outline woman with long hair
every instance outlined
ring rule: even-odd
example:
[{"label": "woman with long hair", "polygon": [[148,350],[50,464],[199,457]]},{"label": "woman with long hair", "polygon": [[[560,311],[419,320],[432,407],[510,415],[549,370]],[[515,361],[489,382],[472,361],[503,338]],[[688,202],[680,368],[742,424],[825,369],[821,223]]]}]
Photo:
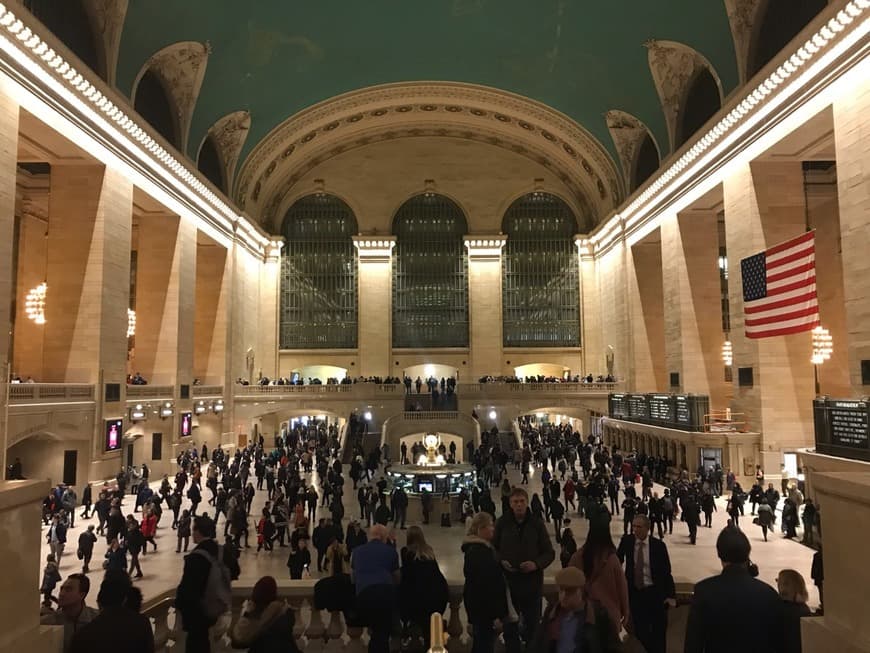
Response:
[{"label": "woman with long hair", "polygon": [[464,579],[463,601],[472,629],[473,640],[471,653],[492,653],[496,636],[493,623],[498,619],[505,620],[509,618],[506,581],[492,544],[494,533],[494,520],[488,512],[479,512],[472,518],[468,534],[461,547],[464,555]]},{"label": "woman with long hair", "polygon": [[594,601],[599,602],[606,611],[618,633],[623,626],[629,623],[630,616],[627,583],[624,571],[616,554],[616,549],[613,543],[609,529],[606,525],[595,525],[591,522],[589,534],[584,544],[571,558],[569,565],[576,567],[583,571],[586,578],[586,595]]},{"label": "woman with long hair", "polygon": [[438,565],[433,548],[427,542],[420,526],[411,526],[407,532],[406,544],[401,551],[401,579],[399,587],[400,614],[407,636],[416,636],[418,631],[425,644],[429,642],[429,626],[432,613],[442,613],[446,610],[448,599],[448,590],[447,583]]},{"label": "woman with long hair", "polygon": [[777,589],[783,601],[785,624],[783,643],[783,653],[800,653],[802,649],[800,619],[811,615],[811,611],[807,605],[808,593],[805,581],[800,573],[792,569],[782,569],[777,576]]}]

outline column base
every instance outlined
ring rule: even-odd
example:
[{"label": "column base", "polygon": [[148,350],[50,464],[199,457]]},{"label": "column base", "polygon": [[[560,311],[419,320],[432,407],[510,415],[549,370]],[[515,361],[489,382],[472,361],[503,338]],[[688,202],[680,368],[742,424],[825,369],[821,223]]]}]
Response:
[{"label": "column base", "polygon": [[870,642],[862,642],[855,639],[854,633],[845,633],[838,629],[833,627],[827,622],[825,617],[801,618],[802,653],[827,653],[834,650],[840,653],[870,653]]},{"label": "column base", "polygon": [[28,650],[33,651],[42,651],[46,653],[60,653],[63,649],[63,626],[39,626],[30,630],[7,639],[0,640],[0,653],[17,653]]}]

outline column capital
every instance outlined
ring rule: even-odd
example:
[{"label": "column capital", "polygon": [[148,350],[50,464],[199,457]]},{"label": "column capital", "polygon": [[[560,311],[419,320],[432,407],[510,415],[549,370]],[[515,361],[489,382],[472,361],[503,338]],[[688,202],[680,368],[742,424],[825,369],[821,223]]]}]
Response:
[{"label": "column capital", "polygon": [[352,237],[360,259],[371,260],[390,260],[392,251],[396,244],[396,237],[392,235],[383,236],[361,235],[357,235]]},{"label": "column capital", "polygon": [[279,238],[273,237],[268,243],[265,252],[265,262],[271,262],[278,261],[280,258],[281,249],[284,247],[285,243],[283,238]]},{"label": "column capital", "polygon": [[465,246],[468,252],[469,258],[475,259],[492,258],[498,258],[507,240],[507,236],[503,234],[485,235],[487,234],[478,234],[474,235],[467,235],[463,238]]},{"label": "column capital", "polygon": [[578,254],[581,259],[593,259],[594,257],[593,253],[594,245],[587,235],[579,234],[574,236],[574,242],[578,249]]}]

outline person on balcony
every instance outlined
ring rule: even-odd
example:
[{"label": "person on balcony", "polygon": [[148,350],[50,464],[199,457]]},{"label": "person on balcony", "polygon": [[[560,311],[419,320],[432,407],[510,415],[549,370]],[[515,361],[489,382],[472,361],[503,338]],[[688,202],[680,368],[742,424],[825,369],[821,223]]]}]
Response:
[{"label": "person on balcony", "polygon": [[433,613],[443,614],[446,609],[448,601],[448,589],[447,582],[439,568],[433,548],[426,542],[422,529],[418,526],[412,526],[408,533],[406,546],[402,548],[400,556],[402,564],[399,591],[400,613],[404,628],[403,637],[412,640],[421,635],[424,643],[430,642],[430,618]]},{"label": "person on balcony", "polygon": [[472,518],[467,535],[461,546],[464,557],[463,567],[465,582],[463,593],[463,602],[472,630],[473,641],[470,653],[492,653],[496,637],[494,627],[496,620],[507,621],[513,608],[509,608],[507,586],[503,572],[492,544],[495,528],[492,516],[485,512],[479,512]]},{"label": "person on balcony", "polygon": [[396,615],[397,585],[400,577],[398,556],[394,546],[388,543],[389,533],[386,527],[380,524],[374,524],[369,531],[369,542],[354,549],[351,559],[352,578],[355,584],[358,614],[369,629],[370,639],[368,647],[368,653],[389,653],[389,638]]},{"label": "person on balcony", "polygon": [[267,653],[272,652],[295,653],[299,651],[294,638],[294,614],[285,601],[278,598],[276,580],[271,576],[263,576],[254,586],[250,598],[244,602],[241,615],[231,631],[231,646],[237,649],[247,648],[250,653]]},{"label": "person on balcony", "polygon": [[64,630],[63,638],[64,642],[63,651],[69,653],[73,636],[82,627],[95,619],[98,614],[97,610],[85,605],[85,599],[90,589],[90,580],[82,572],[69,575],[60,587],[57,600],[58,606],[57,610],[47,615],[43,615],[40,620],[42,625],[48,625],[63,626]]},{"label": "person on balcony", "polygon": [[125,653],[154,653],[155,648],[153,632],[148,618],[138,612],[135,599],[135,592],[128,577],[120,572],[107,572],[101,584],[97,600],[101,612],[73,635],[69,649],[71,653],[93,653],[106,650],[120,642]]}]

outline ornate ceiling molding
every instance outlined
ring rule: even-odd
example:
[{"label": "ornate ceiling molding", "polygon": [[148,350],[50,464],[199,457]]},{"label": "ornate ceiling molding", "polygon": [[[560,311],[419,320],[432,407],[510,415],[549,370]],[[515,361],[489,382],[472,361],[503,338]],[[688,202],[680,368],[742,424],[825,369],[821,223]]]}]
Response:
[{"label": "ornate ceiling molding", "polygon": [[623,195],[621,178],[610,156],[599,142],[574,121],[544,105],[520,96],[490,88],[458,83],[425,82],[382,85],[352,92],[314,106],[290,118],[275,129],[254,148],[243,164],[237,178],[235,196],[241,207],[265,226],[273,222],[281,204],[294,184],[308,171],[333,156],[354,148],[389,139],[422,136],[440,136],[485,142],[528,157],[551,170],[571,189],[594,223],[599,222],[619,204]]},{"label": "ornate ceiling molding", "polygon": [[178,149],[183,152],[187,151],[190,124],[205,74],[210,48],[208,43],[185,41],[169,45],[152,55],[137,75],[133,95],[140,79],[149,69],[161,79],[175,109],[178,122],[180,141]]},{"label": "ornate ceiling molding", "polygon": [[107,83],[113,86],[116,84],[116,73],[121,37],[128,6],[128,0],[83,0],[83,7],[87,15],[94,33],[101,42],[102,48],[97,48],[100,57],[101,57]]},{"label": "ornate ceiling molding", "polygon": [[249,132],[251,124],[251,117],[249,111],[241,110],[226,115],[219,119],[209,128],[206,138],[211,137],[219,154],[224,170],[224,177],[227,189],[231,189],[233,185],[233,177],[238,159]]},{"label": "ornate ceiling molding", "polygon": [[648,62],[662,106],[668,129],[671,152],[676,148],[677,123],[690,85],[699,71],[706,69],[711,73],[719,89],[720,101],[725,101],[721,80],[709,61],[693,48],[679,42],[651,40],[644,44],[648,49]]},{"label": "ornate ceiling molding", "polygon": [[741,84],[748,82],[748,67],[754,35],[763,9],[768,4],[768,0],[724,0],[732,34]]},{"label": "ornate ceiling molding", "polygon": [[637,155],[646,135],[649,135],[660,154],[660,149],[653,134],[644,123],[634,116],[626,112],[618,110],[610,110],[605,115],[606,122],[621,162],[626,187],[630,188],[633,182],[632,175]]}]

